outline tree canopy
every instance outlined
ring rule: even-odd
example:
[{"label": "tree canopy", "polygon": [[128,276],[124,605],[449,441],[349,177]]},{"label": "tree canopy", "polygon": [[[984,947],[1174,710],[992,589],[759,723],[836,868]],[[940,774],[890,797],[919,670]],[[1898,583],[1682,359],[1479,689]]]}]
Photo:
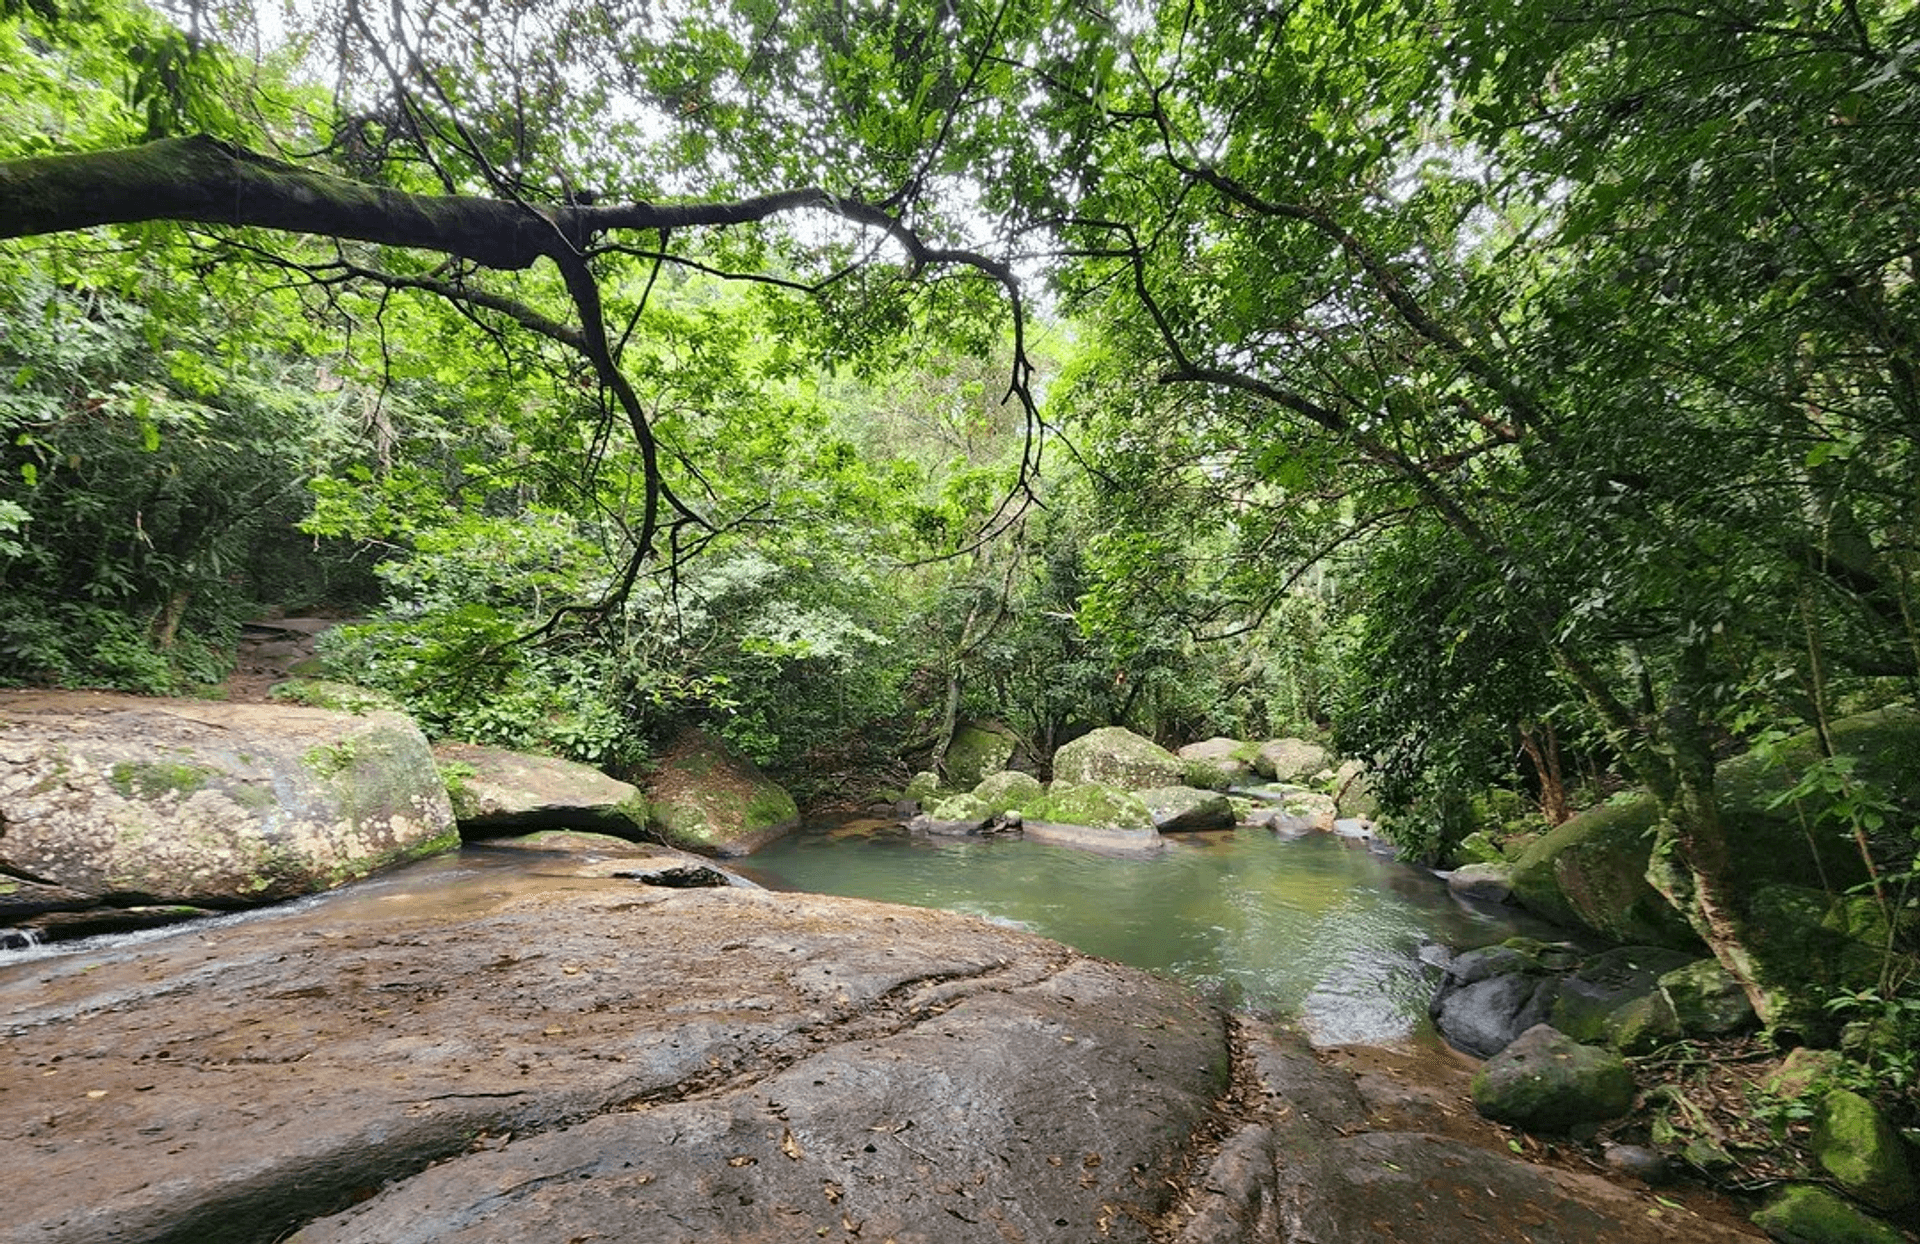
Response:
[{"label": "tree canopy", "polygon": [[[1373,756],[1408,843],[1443,852],[1461,832],[1443,810],[1462,789],[1517,783],[1558,818],[1576,770],[1645,784],[1662,802],[1658,884],[1767,1005],[1768,966],[1750,954],[1713,787],[1719,757],[1860,705],[1912,698],[1920,657],[1913,589],[1919,411],[1914,135],[1920,15],[1910,3],[1748,1],[1681,8],[1516,0],[1314,0],[1099,7],[1073,0],[671,5],[537,1],[381,6],[338,0],[273,25],[239,2],[155,12],[118,0],[1,3],[0,234],[15,282],[4,344],[16,374],[0,555],[72,573],[12,658],[58,674],[57,614],[76,593],[141,603],[169,638],[231,520],[180,481],[254,470],[311,499],[310,536],[381,547],[390,616],[354,650],[364,675],[411,687],[451,725],[471,709],[451,666],[515,689],[493,730],[598,753],[649,711],[705,711],[771,758],[912,700],[944,737],[962,712],[1012,717],[1036,741],[1104,716],[1170,735],[1329,723],[1349,751]],[[148,453],[199,442],[220,461],[173,461],[128,525],[89,469],[125,478],[128,431]],[[58,552],[90,530],[118,530],[134,552],[91,563]],[[1875,825],[1860,850],[1907,868],[1913,843]],[[182,511],[171,546],[141,524]],[[185,324],[226,319],[204,344]]]}]

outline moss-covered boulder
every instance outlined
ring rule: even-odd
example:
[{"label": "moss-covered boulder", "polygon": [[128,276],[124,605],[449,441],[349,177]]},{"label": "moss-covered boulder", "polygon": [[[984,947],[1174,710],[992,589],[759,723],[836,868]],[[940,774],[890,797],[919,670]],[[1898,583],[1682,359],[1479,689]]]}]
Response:
[{"label": "moss-covered boulder", "polygon": [[[1749,887],[1769,881],[1811,884],[1822,878],[1836,893],[1866,880],[1864,865],[1849,836],[1822,823],[1830,805],[1825,797],[1815,796],[1773,807],[1823,757],[1817,735],[1807,730],[1763,754],[1751,752],[1723,761],[1716,774],[1716,791],[1730,838],[1737,846],[1731,861],[1741,881]],[[1829,736],[1836,755],[1848,758],[1856,783],[1883,791],[1904,792],[1920,789],[1920,711],[1891,708],[1840,719],[1829,726]],[[1805,826],[1820,826],[1828,832],[1807,833]]]},{"label": "moss-covered boulder", "polygon": [[1154,825],[1161,832],[1188,832],[1232,828],[1235,823],[1234,809],[1226,795],[1217,792],[1184,786],[1171,786],[1140,791],[1137,796],[1145,804]]},{"label": "moss-covered boulder", "polygon": [[961,793],[936,798],[925,803],[921,814],[909,821],[909,827],[913,832],[938,836],[969,836],[983,832],[999,811],[973,793]]},{"label": "moss-covered boulder", "polygon": [[1824,1188],[1811,1185],[1793,1185],[1784,1189],[1765,1206],[1751,1216],[1751,1221],[1772,1239],[1783,1244],[1903,1244],[1904,1235],[1891,1225],[1868,1216],[1847,1201]]},{"label": "moss-covered boulder", "polygon": [[943,765],[947,785],[961,789],[972,788],[984,778],[1004,770],[1015,749],[1015,741],[1010,731],[996,724],[980,724],[968,723],[957,728],[945,754]]},{"label": "moss-covered boulder", "polygon": [[1104,727],[1060,747],[1053,757],[1053,774],[1056,784],[1104,786],[1129,791],[1180,785],[1184,771],[1180,759],[1157,744],[1122,727]]},{"label": "moss-covered boulder", "polygon": [[670,845],[702,854],[729,857],[748,854],[791,831],[800,823],[797,806],[789,794],[758,771],[749,759],[705,731],[691,730],[683,734],[660,760],[645,789],[651,828]]},{"label": "moss-covered boulder", "polygon": [[1317,744],[1297,738],[1283,738],[1264,741],[1254,752],[1253,763],[1260,775],[1273,781],[1302,783],[1329,767],[1331,757],[1327,750]]},{"label": "moss-covered boulder", "polygon": [[637,788],[588,766],[554,757],[538,756],[466,743],[442,742],[433,748],[463,833],[475,836],[525,833],[548,828],[568,828],[632,839],[644,836],[648,817],[645,802]]},{"label": "moss-covered boulder", "polygon": [[1900,1138],[1872,1102],[1851,1090],[1837,1088],[1825,1094],[1815,1118],[1811,1144],[1815,1158],[1844,1190],[1864,1203],[1884,1211],[1896,1211],[1915,1203],[1916,1187]]},{"label": "moss-covered boulder", "polygon": [[911,776],[902,793],[905,800],[912,801],[924,801],[935,795],[940,789],[940,776],[932,771],[918,771]]},{"label": "moss-covered boulder", "polygon": [[[1872,987],[1879,979],[1887,946],[1885,925],[1871,896],[1834,895],[1807,885],[1774,882],[1757,885],[1747,899],[1747,933],[1755,959],[1766,966],[1770,983],[1802,998]],[[1827,1018],[1802,1005],[1794,1015],[1800,1032],[1821,1037],[1833,1036]]]},{"label": "moss-covered boulder", "polygon": [[1528,1029],[1484,1065],[1471,1081],[1471,1095],[1476,1108],[1486,1117],[1534,1131],[1563,1132],[1580,1125],[1619,1117],[1631,1107],[1635,1090],[1633,1078],[1623,1059],[1613,1052],[1579,1044],[1546,1024]]},{"label": "moss-covered boulder", "polygon": [[[1175,753],[1178,758],[1190,763],[1188,784],[1206,789],[1224,789],[1228,786],[1243,785],[1253,780],[1257,774],[1252,761],[1257,745],[1222,736],[1217,736],[1211,739],[1182,746]],[[1224,781],[1222,785],[1192,780],[1192,775],[1218,773]]]},{"label": "moss-covered boulder", "polygon": [[1033,775],[1016,771],[1004,770],[983,779],[971,793],[993,814],[1015,811],[1025,812],[1043,797],[1045,788]]},{"label": "moss-covered boulder", "polygon": [[1685,967],[1690,961],[1689,953],[1656,946],[1630,946],[1613,948],[1590,956],[1562,979],[1551,1013],[1552,1026],[1576,1041],[1600,1043],[1607,1041],[1613,1014],[1631,1001],[1656,993],[1663,974]]},{"label": "moss-covered boulder", "polygon": [[[1715,777],[1721,814],[1734,847],[1731,858],[1736,888],[1747,895],[1759,958],[1773,979],[1791,987],[1797,980],[1780,960],[1820,960],[1843,954],[1864,960],[1872,937],[1853,929],[1854,914],[1835,914],[1831,899],[1793,898],[1788,888],[1822,884],[1835,894],[1863,880],[1863,866],[1848,836],[1838,831],[1808,834],[1806,826],[1821,825],[1829,807],[1818,796],[1774,807],[1820,758],[1818,739],[1809,731],[1760,754],[1748,753],[1722,762]],[[1698,941],[1676,911],[1645,881],[1658,809],[1645,793],[1624,795],[1583,813],[1534,841],[1517,860],[1515,894],[1522,904],[1552,920],[1586,927],[1615,941],[1694,946]],[[1828,728],[1836,753],[1850,760],[1856,780],[1888,791],[1920,788],[1920,712],[1895,708],[1844,718]],[[1794,954],[1808,919],[1832,933],[1817,953]],[[1805,983],[1826,984],[1852,978],[1844,964],[1799,977]],[[1859,919],[1874,919],[1863,903]]]},{"label": "moss-covered boulder", "polygon": [[1513,893],[1519,904],[1556,923],[1590,929],[1615,942],[1696,948],[1699,941],[1682,916],[1648,883],[1646,875],[1657,811],[1650,797],[1632,795],[1583,812],[1532,843],[1516,862],[1513,873]]},{"label": "moss-covered boulder", "polygon": [[225,907],[272,901],[328,888],[402,861],[458,845],[453,813],[426,741],[412,719],[389,711],[354,714],[281,704],[236,704],[69,692],[0,692],[0,924],[31,925],[36,914],[108,904]]},{"label": "moss-covered boulder", "polygon": [[1729,1034],[1754,1025],[1756,1018],[1749,999],[1737,980],[1714,959],[1701,959],[1661,975],[1658,982],[1660,996],[1664,998],[1680,1030],[1689,1036],[1717,1036]]},{"label": "moss-covered boulder", "polygon": [[1030,815],[1041,820],[1105,829],[1151,830],[1155,828],[1151,811],[1138,795],[1130,791],[1096,783],[1075,783],[1056,780],[1042,799],[1030,806]]}]

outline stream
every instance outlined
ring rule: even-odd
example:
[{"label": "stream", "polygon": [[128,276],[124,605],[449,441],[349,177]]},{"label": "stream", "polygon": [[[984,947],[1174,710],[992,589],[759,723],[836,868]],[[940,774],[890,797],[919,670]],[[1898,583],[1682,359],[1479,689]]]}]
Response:
[{"label": "stream", "polygon": [[733,866],[766,886],[942,908],[1025,928],[1091,953],[1177,978],[1229,1007],[1295,1015],[1314,1044],[1389,1044],[1429,1034],[1427,1007],[1435,977],[1419,957],[1422,945],[1480,946],[1521,934],[1558,940],[1567,934],[1515,909],[1463,904],[1432,873],[1383,858],[1359,843],[1322,833],[1289,839],[1260,828],[1168,836],[1168,849],[1155,858],[1122,858],[1011,838],[957,839],[914,836],[895,822],[846,817],[810,825]]},{"label": "stream", "polygon": [[[1117,857],[1013,838],[960,839],[913,836],[899,823],[862,817],[820,820],[729,868],[769,888],[865,898],[964,913],[1042,934],[1088,953],[1173,977],[1227,1007],[1293,1016],[1316,1045],[1388,1045],[1429,1036],[1427,1006],[1436,977],[1421,959],[1422,946],[1477,947],[1519,934],[1556,939],[1566,934],[1513,908],[1462,903],[1431,872],[1392,861],[1356,842],[1325,833],[1289,839],[1260,828],[1168,836],[1168,849],[1153,858]],[[0,980],[40,959],[89,952],[116,958],[152,941],[319,906],[338,927],[380,924],[429,911],[452,918],[506,895],[588,884],[551,869],[547,854],[471,845],[460,851],[277,907],[155,929],[0,952]]]}]

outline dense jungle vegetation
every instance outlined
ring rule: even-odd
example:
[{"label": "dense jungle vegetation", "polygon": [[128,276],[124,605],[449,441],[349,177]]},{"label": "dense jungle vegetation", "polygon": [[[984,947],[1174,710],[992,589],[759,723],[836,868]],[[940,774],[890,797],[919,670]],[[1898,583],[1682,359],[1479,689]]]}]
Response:
[{"label": "dense jungle vegetation", "polygon": [[[1653,7],[1624,0],[1230,0],[1105,7],[1080,0],[312,3],[285,14],[221,0],[148,8],[123,0],[0,0],[0,668],[5,681],[189,693],[220,681],[240,623],[267,607],[355,616],[326,654],[334,675],[398,694],[433,731],[632,769],[680,725],[707,725],[814,799],[851,792],[911,756],[936,759],[957,719],[1005,721],[1039,758],[1073,729],[1114,722],[1166,740],[1328,730],[1345,753],[1371,757],[1403,843],[1440,858],[1472,827],[1476,794],[1516,791],[1547,820],[1631,782],[1659,800],[1660,886],[1731,969],[1759,978],[1714,791],[1719,760],[1916,694],[1920,399],[1920,12],[1904,0],[1749,0]],[[1835,796],[1819,830],[1858,842],[1888,908],[1909,906],[1917,792],[1868,786],[1832,750],[1805,778]]]}]

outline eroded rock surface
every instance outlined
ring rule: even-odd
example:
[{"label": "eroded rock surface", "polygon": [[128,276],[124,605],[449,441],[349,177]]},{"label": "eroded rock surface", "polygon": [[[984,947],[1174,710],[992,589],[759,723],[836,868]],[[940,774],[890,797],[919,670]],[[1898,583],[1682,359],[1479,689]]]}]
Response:
[{"label": "eroded rock surface", "polygon": [[1298,1040],[1222,1016],[1175,985],[1014,930],[955,915],[866,902],[738,889],[663,889],[626,878],[700,861],[663,849],[554,835],[514,870],[484,865],[508,852],[467,852],[294,908],[122,948],[0,964],[0,1135],[10,1159],[5,1244],[265,1242],[419,1244],[515,1240],[975,1242],[1315,1241],[1643,1240],[1736,1238],[1592,1178],[1529,1165],[1455,1132],[1481,1127],[1459,1087],[1435,1093],[1385,1067],[1342,1069]]}]

